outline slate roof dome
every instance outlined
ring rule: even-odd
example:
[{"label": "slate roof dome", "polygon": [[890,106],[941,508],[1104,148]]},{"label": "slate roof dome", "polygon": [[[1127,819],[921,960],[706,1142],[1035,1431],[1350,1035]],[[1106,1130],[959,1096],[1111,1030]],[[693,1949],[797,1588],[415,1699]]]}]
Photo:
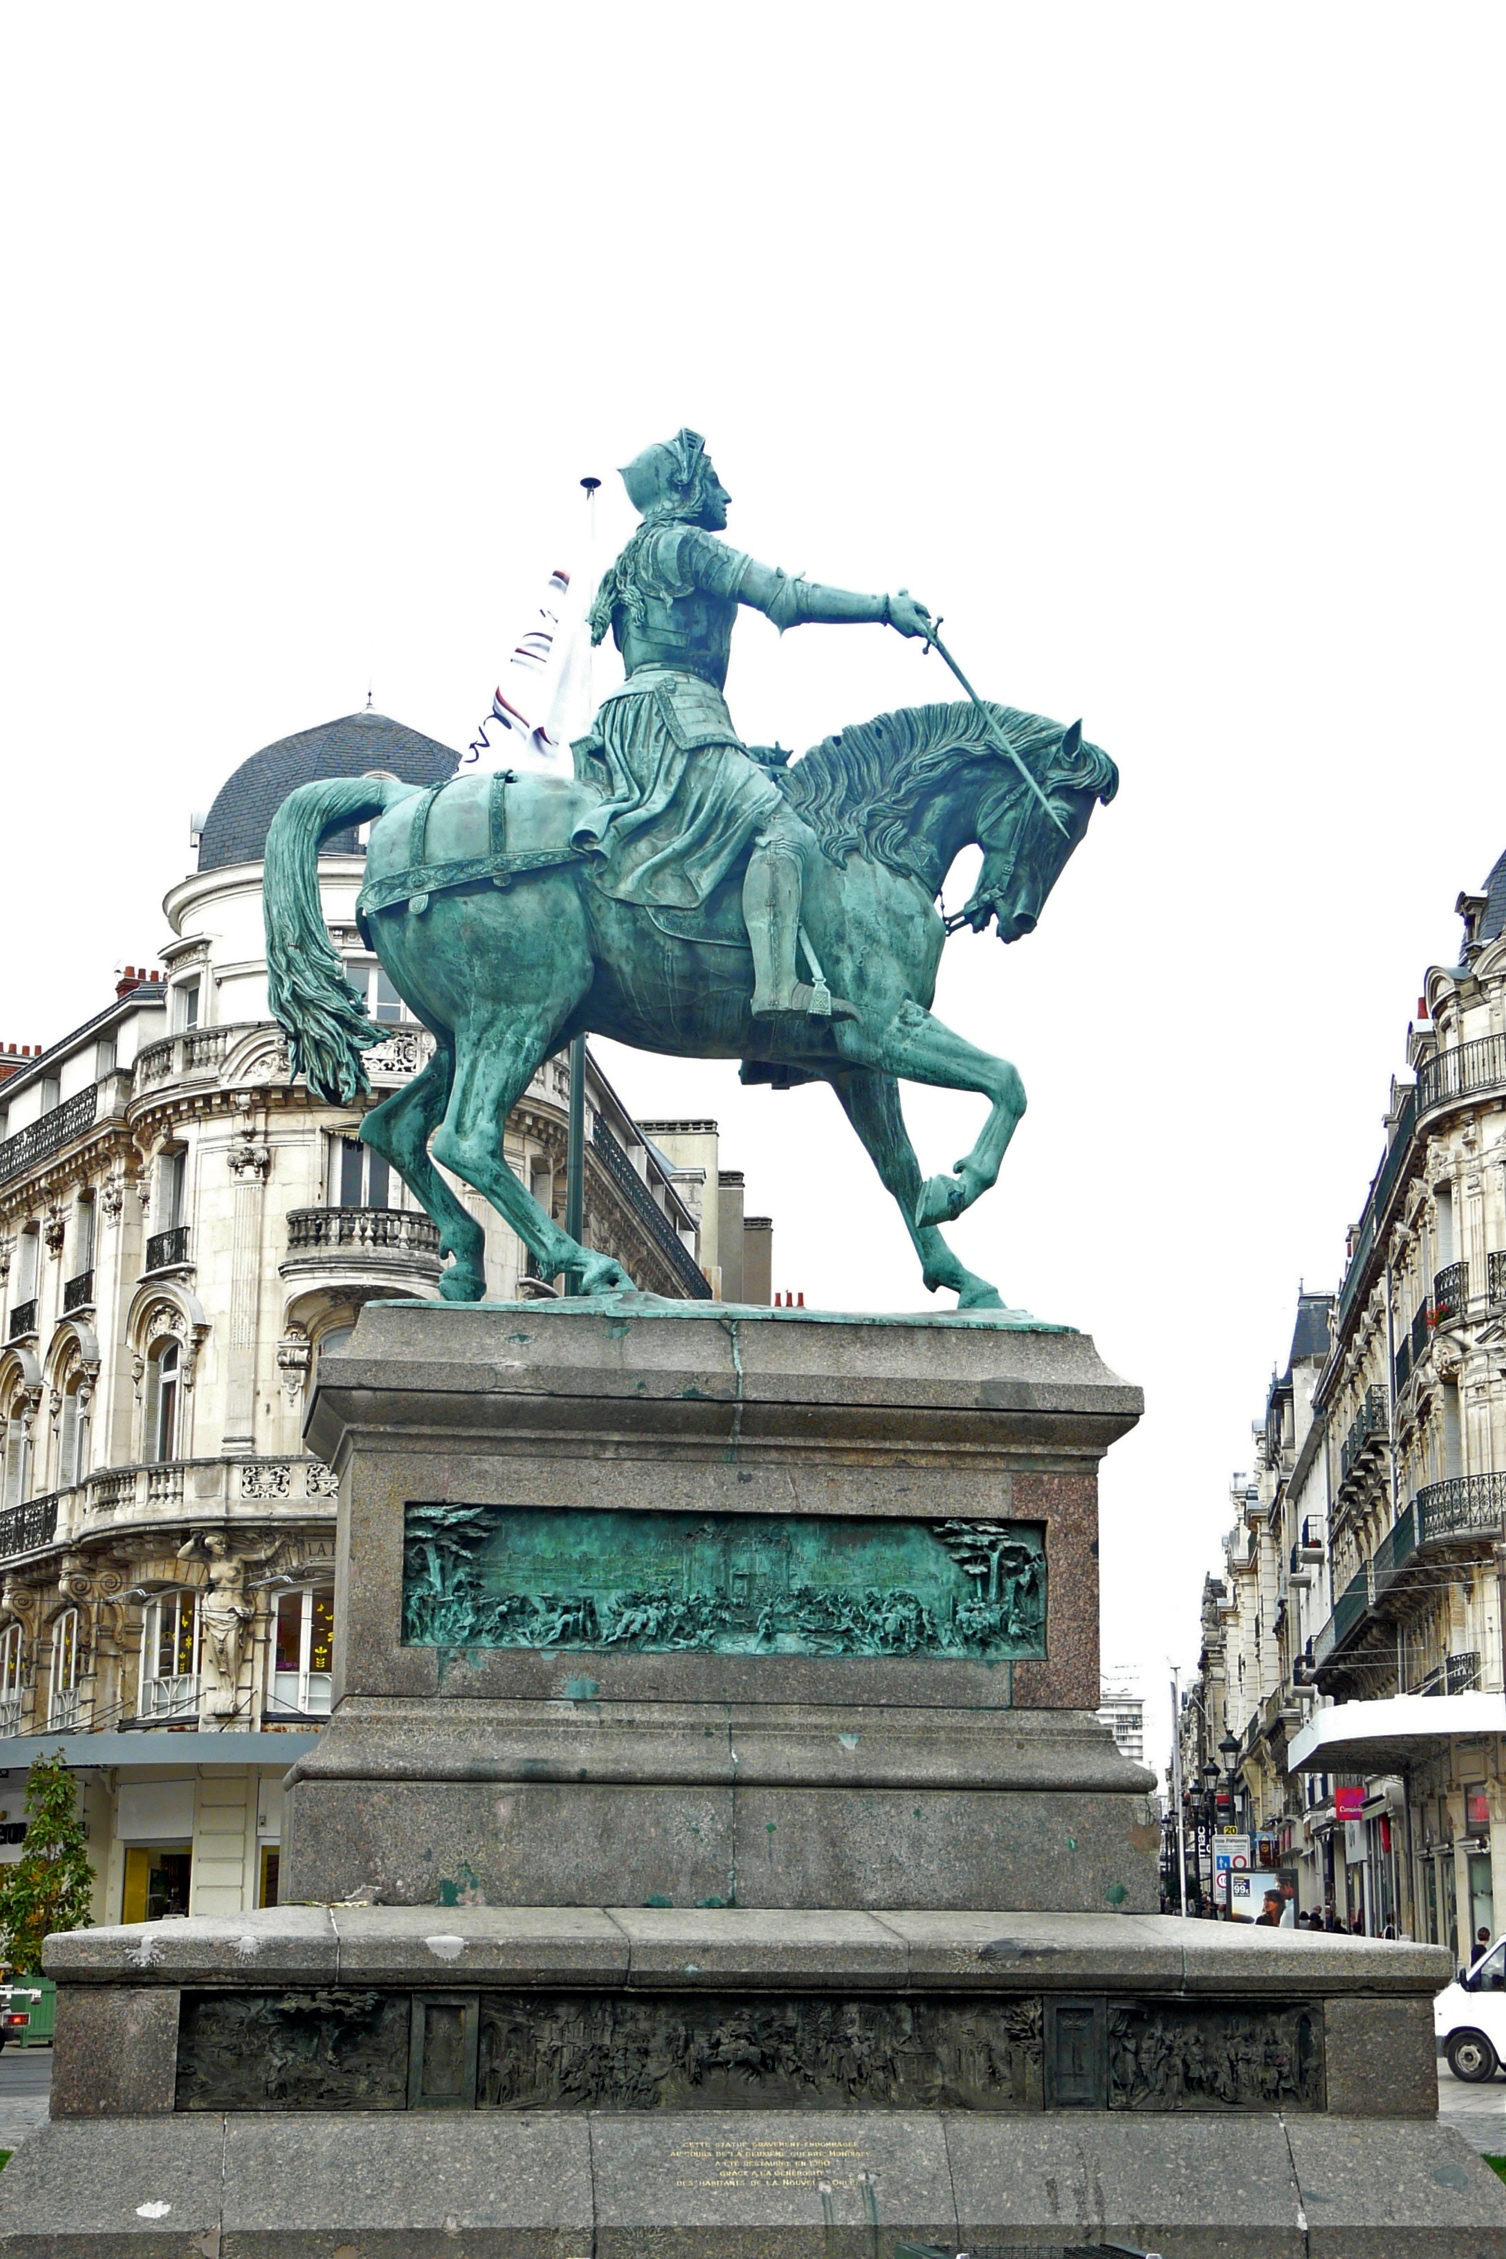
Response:
[{"label": "slate roof dome", "polygon": [[1477,931],[1478,939],[1485,942],[1492,941],[1499,937],[1506,928],[1506,852],[1502,853],[1493,868],[1486,882],[1486,905],[1481,917]]},{"label": "slate roof dome", "polygon": [[[268,828],[281,803],[298,784],[334,777],[357,777],[378,770],[423,787],[438,783],[454,773],[461,757],[452,749],[376,712],[358,712],[272,743],[243,762],[219,790],[202,828],[197,866],[200,873],[263,859]],[[324,844],[324,853],[352,853],[357,845],[353,830],[331,836]]]}]

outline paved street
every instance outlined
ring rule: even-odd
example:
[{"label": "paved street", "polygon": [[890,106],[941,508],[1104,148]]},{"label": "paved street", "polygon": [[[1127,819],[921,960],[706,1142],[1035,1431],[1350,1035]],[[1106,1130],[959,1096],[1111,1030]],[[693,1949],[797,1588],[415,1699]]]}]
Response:
[{"label": "paved street", "polygon": [[1506,2155],[1506,2078],[1499,2076],[1479,2085],[1457,2081],[1444,2063],[1438,2063],[1439,2104],[1442,2121],[1458,2130],[1481,2154]]},{"label": "paved street", "polygon": [[46,2117],[53,2059],[51,2047],[25,2050],[10,2044],[0,2051],[0,2149],[12,2150]]}]

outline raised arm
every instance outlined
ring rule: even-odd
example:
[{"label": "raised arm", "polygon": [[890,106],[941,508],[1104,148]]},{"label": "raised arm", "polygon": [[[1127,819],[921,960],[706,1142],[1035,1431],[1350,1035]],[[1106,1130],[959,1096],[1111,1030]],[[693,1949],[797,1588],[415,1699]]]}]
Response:
[{"label": "raised arm", "polygon": [[902,590],[893,595],[860,594],[804,580],[749,559],[738,594],[741,601],[765,613],[782,631],[807,622],[830,624],[861,623],[886,623],[907,637],[926,636],[932,624],[927,609]]}]

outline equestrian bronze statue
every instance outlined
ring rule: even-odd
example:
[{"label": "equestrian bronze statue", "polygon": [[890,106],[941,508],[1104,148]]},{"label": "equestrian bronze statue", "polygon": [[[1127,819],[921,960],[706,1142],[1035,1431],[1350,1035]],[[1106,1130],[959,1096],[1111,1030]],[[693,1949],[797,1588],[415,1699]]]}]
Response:
[{"label": "equestrian bronze statue", "polygon": [[[365,1116],[360,1136],[396,1168],[440,1229],[446,1298],[477,1301],[484,1293],[482,1230],[434,1168],[431,1154],[493,1203],[549,1276],[567,1272],[586,1294],[633,1284],[613,1257],[579,1247],[535,1202],[503,1157],[504,1121],[543,1061],[583,1032],[678,1056],[739,1058],[746,1082],[829,1081],[903,1215],[929,1288],[952,1288],[961,1308],[1002,1309],[999,1292],[960,1263],[939,1230],[992,1186],[1026,1101],[1016,1069],[950,1030],[929,1011],[948,927],[996,925],[1006,943],[1029,933],[1092,812],[1117,789],[1115,765],[1073,727],[977,701],[909,707],[842,730],[797,759],[740,740],[722,694],[738,606],[754,605],[784,630],[806,622],[877,622],[925,639],[932,618],[909,594],[866,596],[812,583],[761,565],[720,538],[730,500],[694,432],[638,456],[622,475],[643,521],[603,579],[590,617],[594,640],[613,635],[626,671],[573,751],[575,775],[462,774],[430,790],[378,778],[308,783],[288,797],[268,833],[265,880],[270,1008],[289,1037],[291,1066],[325,1100],[350,1105],[369,1088],[361,1054],[383,1036],[346,982],[323,923],[316,857],[326,835],[372,821],[358,917],[364,937],[437,1046],[423,1072]],[[953,1172],[923,1179],[900,1114],[900,1079],[981,1093],[990,1104],[981,1135]],[[937,899],[957,855],[974,843],[984,850],[979,882],[958,919],[944,922]]]}]

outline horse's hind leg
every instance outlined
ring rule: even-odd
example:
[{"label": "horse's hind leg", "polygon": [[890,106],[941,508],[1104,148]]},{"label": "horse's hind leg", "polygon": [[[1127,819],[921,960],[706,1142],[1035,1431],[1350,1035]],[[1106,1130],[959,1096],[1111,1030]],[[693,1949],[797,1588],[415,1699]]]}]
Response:
[{"label": "horse's hind leg", "polygon": [[447,1109],[454,1073],[454,1051],[448,1038],[440,1038],[435,1053],[415,1078],[383,1101],[362,1122],[360,1138],[392,1164],[440,1230],[440,1253],[454,1255],[454,1264],[440,1276],[440,1293],[446,1300],[479,1301],[485,1292],[483,1230],[435,1169],[428,1152],[428,1139]]},{"label": "horse's hind leg", "polygon": [[897,1084],[894,1078],[867,1068],[832,1074],[832,1083],[853,1127],[871,1157],[881,1181],[895,1199],[922,1264],[927,1289],[950,1288],[958,1294],[958,1308],[999,1309],[1005,1307],[996,1288],[966,1268],[934,1225],[920,1225],[915,1218],[923,1182],[918,1162],[904,1123]]},{"label": "horse's hind leg", "polygon": [[546,1279],[562,1271],[573,1273],[580,1293],[633,1285],[623,1267],[612,1257],[583,1249],[547,1215],[514,1174],[502,1154],[506,1118],[558,1035],[556,1013],[517,1012],[504,1019],[471,1023],[457,1038],[457,1067],[445,1118],[432,1140],[435,1157],[486,1196],[535,1256]]}]

